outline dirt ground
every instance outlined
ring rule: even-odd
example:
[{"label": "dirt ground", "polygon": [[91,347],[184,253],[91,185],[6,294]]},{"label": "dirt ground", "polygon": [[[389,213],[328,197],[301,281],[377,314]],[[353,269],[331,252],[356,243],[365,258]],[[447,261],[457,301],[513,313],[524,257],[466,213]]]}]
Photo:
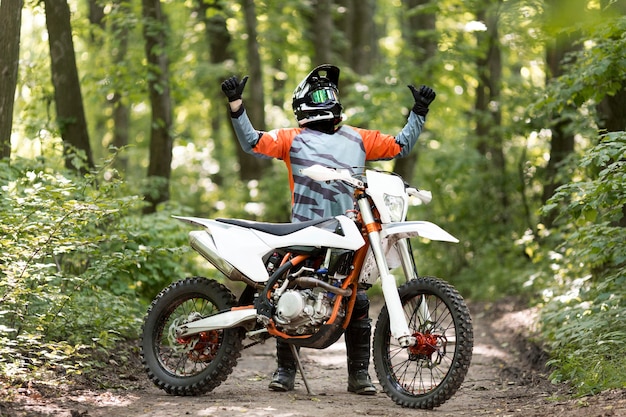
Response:
[{"label": "dirt ground", "polygon": [[[170,396],[154,387],[147,379],[136,358],[135,365],[122,368],[110,357],[110,373],[102,374],[97,383],[111,389],[88,389],[84,386],[70,386],[60,389],[39,385],[30,386],[0,396],[0,417],[35,417],[48,416],[71,417],[128,417],[224,416],[285,417],[392,416],[397,417],[420,416],[518,416],[593,417],[626,416],[626,390],[617,390],[586,398],[571,398],[566,386],[556,386],[548,383],[543,351],[529,341],[534,315],[533,311],[515,308],[514,304],[503,302],[496,305],[470,305],[473,317],[475,341],[473,361],[464,383],[454,397],[434,411],[400,408],[380,390],[376,396],[359,396],[347,392],[345,345],[342,339],[326,350],[303,349],[301,353],[309,384],[316,395],[308,395],[302,379],[297,379],[295,391],[284,393],[269,391],[267,385],[275,365],[273,341],[244,350],[237,366],[228,380],[212,392],[199,397],[182,397]],[[372,364],[369,374],[377,381]]]}]

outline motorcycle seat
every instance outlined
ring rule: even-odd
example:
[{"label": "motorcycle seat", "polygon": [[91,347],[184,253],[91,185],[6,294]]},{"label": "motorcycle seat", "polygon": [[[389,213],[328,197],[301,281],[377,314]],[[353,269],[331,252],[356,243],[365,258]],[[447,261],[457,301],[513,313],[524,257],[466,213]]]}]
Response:
[{"label": "motorcycle seat", "polygon": [[278,236],[282,236],[299,231],[308,227],[317,225],[331,220],[336,221],[334,217],[327,217],[318,219],[294,223],[280,223],[258,222],[238,219],[222,218],[216,218],[215,221],[252,229]]}]

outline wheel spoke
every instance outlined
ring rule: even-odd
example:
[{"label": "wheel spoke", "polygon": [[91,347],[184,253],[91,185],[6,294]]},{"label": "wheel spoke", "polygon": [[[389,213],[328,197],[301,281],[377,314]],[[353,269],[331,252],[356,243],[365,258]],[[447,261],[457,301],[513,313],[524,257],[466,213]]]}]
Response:
[{"label": "wheel spoke", "polygon": [[160,388],[171,394],[182,395],[197,395],[211,390],[220,385],[232,371],[240,355],[244,333],[239,329],[229,329],[202,331],[190,336],[179,336],[178,329],[185,324],[199,320],[235,306],[235,298],[229,289],[217,281],[201,277],[190,277],[173,283],[162,291],[152,302],[144,320],[141,351],[144,367],[151,381]]},{"label": "wheel spoke", "polygon": [[[374,353],[376,370],[381,384],[388,395],[397,403],[403,406],[418,408],[434,408],[446,400],[460,387],[470,362],[473,343],[473,334],[468,310],[459,294],[449,284],[435,278],[421,278],[411,281],[399,289],[406,320],[410,331],[416,339],[416,344],[407,348],[402,348],[391,334],[388,313],[384,308],[379,318],[374,339]],[[461,362],[463,366],[455,366],[455,362]]]},{"label": "wheel spoke", "polygon": [[[216,306],[207,299],[196,297],[181,301],[167,316],[163,317],[159,340],[157,347],[159,361],[166,371],[177,376],[192,376],[200,373],[209,366],[211,360],[202,360],[212,356],[211,351],[219,346],[219,338],[217,346],[213,346],[210,342],[204,342],[198,334],[185,339],[167,337],[168,332],[184,323],[206,317],[217,311]],[[204,353],[208,348],[209,354]]]}]

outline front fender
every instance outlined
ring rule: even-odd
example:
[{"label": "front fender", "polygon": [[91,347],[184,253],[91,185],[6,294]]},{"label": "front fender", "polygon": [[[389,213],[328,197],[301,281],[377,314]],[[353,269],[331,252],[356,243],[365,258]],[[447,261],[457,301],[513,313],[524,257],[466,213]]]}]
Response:
[{"label": "front fender", "polygon": [[394,240],[398,239],[414,237],[421,237],[437,241],[442,241],[454,243],[458,243],[459,240],[434,223],[423,221],[406,221],[408,222],[382,224],[381,238],[385,238],[393,236]]}]

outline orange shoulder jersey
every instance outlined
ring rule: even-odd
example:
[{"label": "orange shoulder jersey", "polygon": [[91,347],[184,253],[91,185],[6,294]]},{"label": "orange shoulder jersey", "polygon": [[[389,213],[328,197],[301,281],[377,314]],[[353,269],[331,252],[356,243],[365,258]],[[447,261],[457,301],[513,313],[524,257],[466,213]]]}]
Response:
[{"label": "orange shoulder jersey", "polygon": [[383,134],[378,131],[342,126],[330,134],[307,128],[292,128],[278,129],[267,132],[258,131],[254,129],[243,106],[241,111],[232,114],[232,121],[239,143],[246,152],[262,158],[275,158],[284,161],[287,166],[292,197],[292,221],[298,222],[342,214],[354,207],[352,190],[341,182],[324,183],[315,181],[300,174],[300,169],[317,164],[329,167],[348,169],[352,172],[364,166],[366,161],[379,160],[387,160],[408,155],[421,133],[425,118],[411,111],[406,124],[397,136]]}]

